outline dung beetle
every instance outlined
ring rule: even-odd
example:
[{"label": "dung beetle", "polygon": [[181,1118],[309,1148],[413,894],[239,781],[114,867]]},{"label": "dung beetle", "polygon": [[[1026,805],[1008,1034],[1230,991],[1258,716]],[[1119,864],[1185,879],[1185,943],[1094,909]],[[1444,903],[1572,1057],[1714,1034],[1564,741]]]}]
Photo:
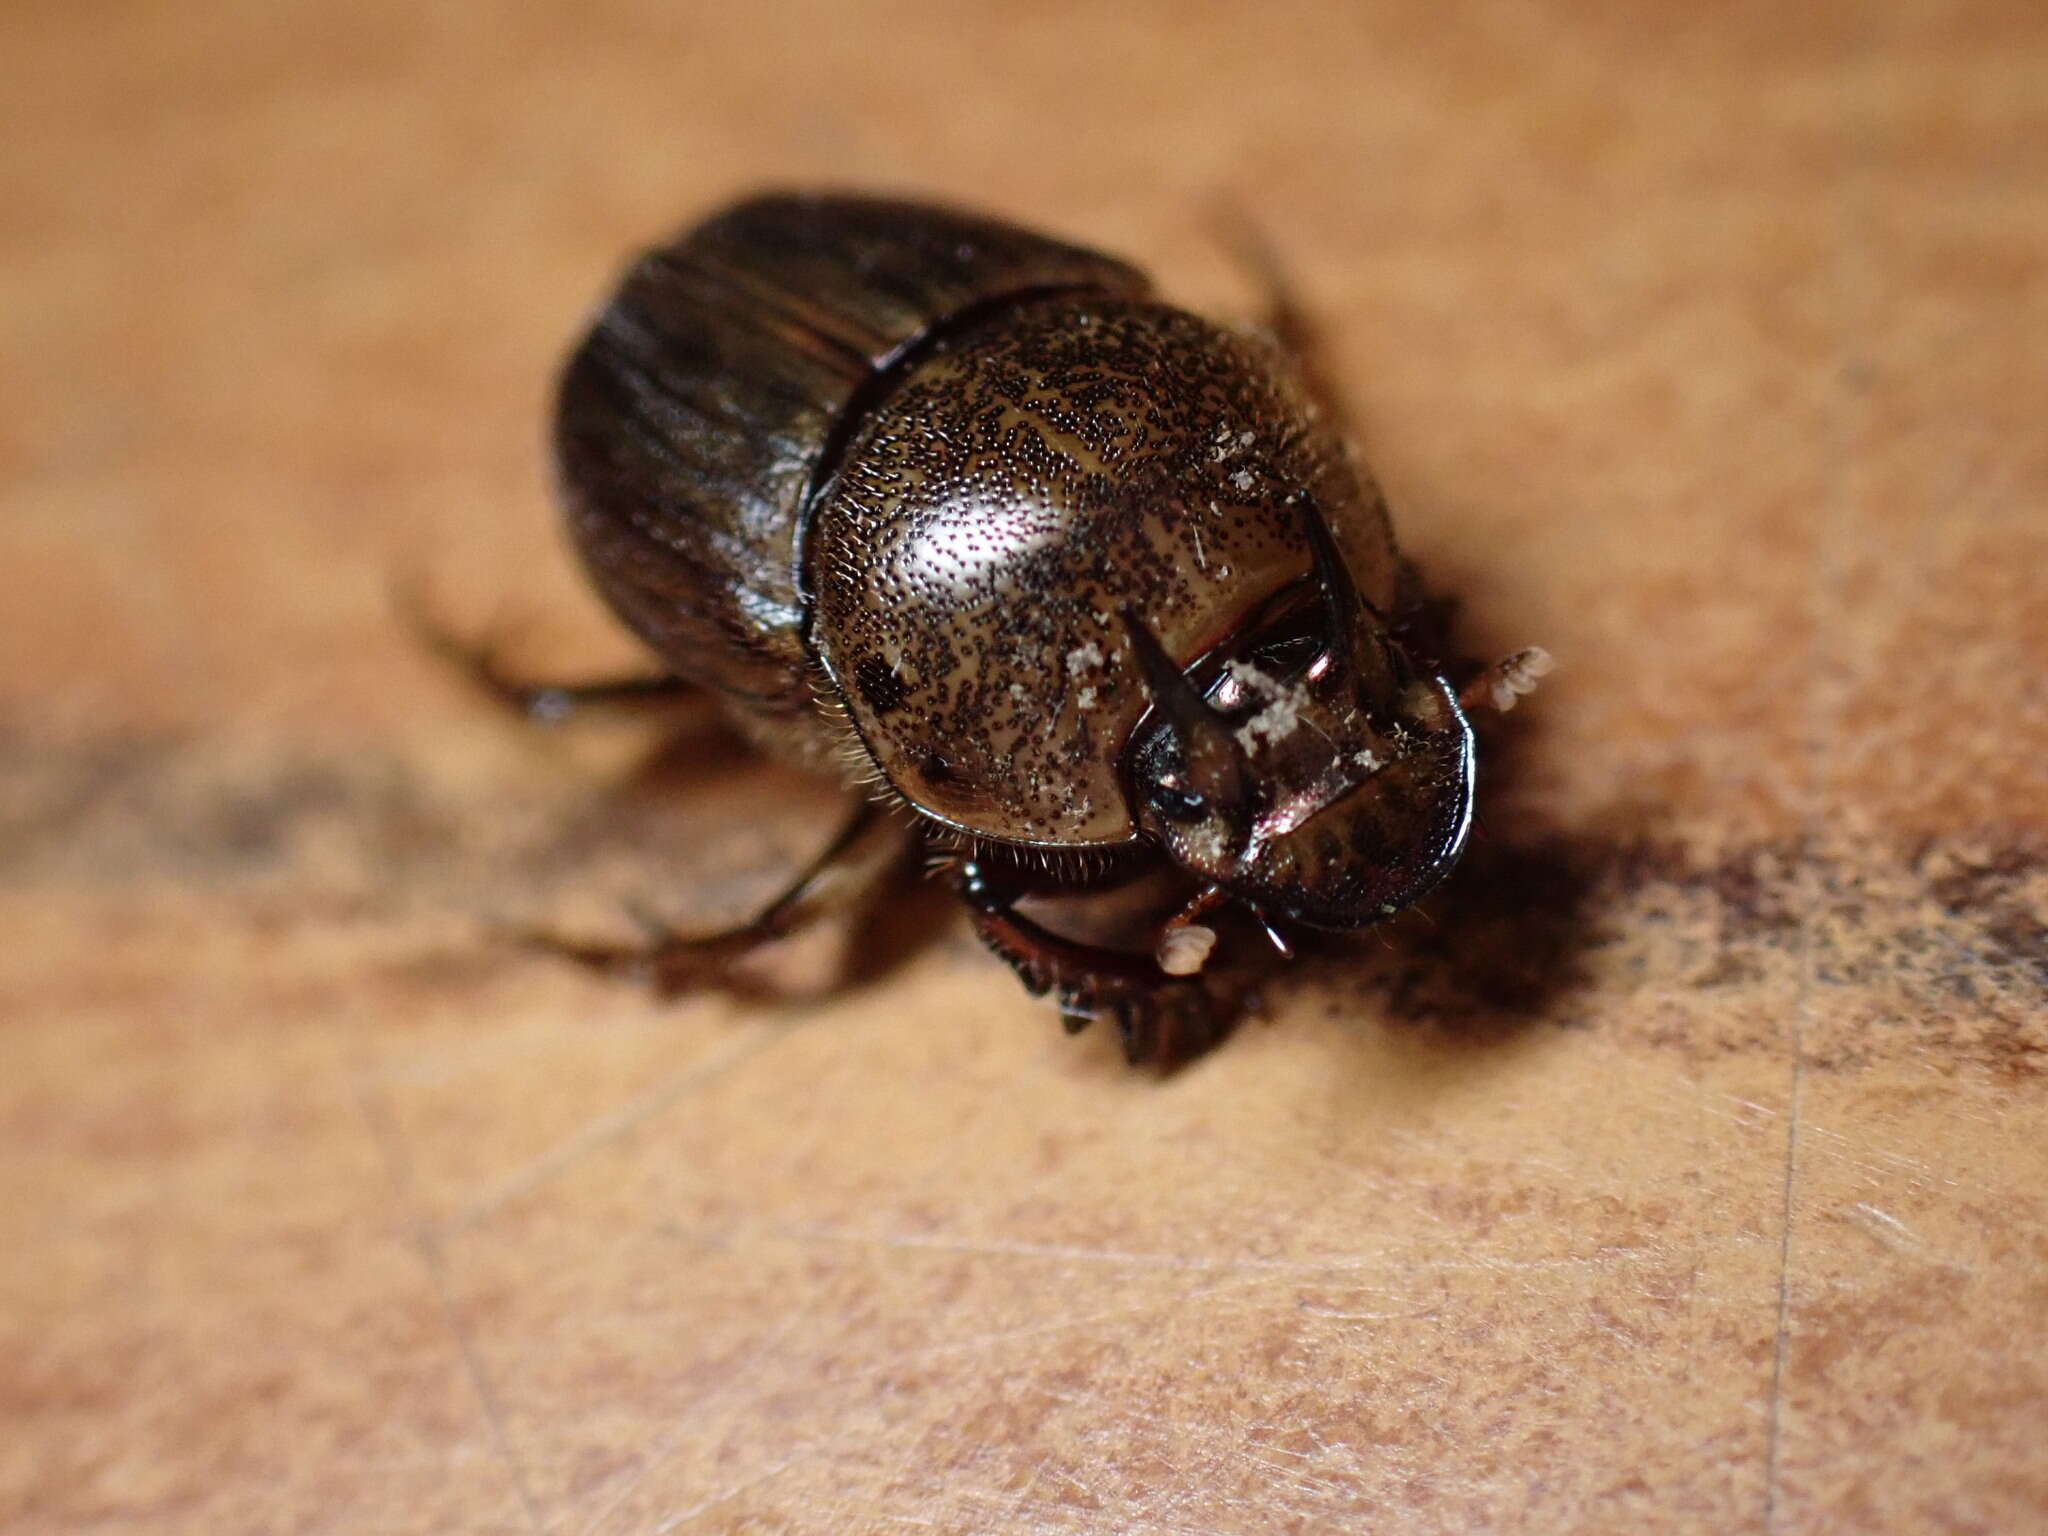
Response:
[{"label": "dung beetle", "polygon": [[[706,689],[764,753],[838,776],[859,794],[850,824],[787,894],[745,927],[711,937],[660,936],[641,949],[562,946],[590,964],[646,966],[671,990],[716,979],[733,960],[845,900],[884,854],[910,845],[950,875],[981,936],[1036,993],[1054,992],[1070,1030],[1109,1015],[1131,1060],[1178,1060],[1210,1044],[1233,1006],[1213,979],[1211,909],[1250,914],[1282,948],[1289,930],[1358,930],[1412,905],[1457,862],[1473,818],[1474,740],[1464,706],[1490,693],[1509,703],[1545,662],[1522,652],[1459,694],[1420,635],[1421,592],[1397,551],[1381,492],[1345,449],[1284,332],[1220,326],[1158,301],[1143,273],[1107,255],[946,208],[858,195],[761,195],[730,207],[636,261],[571,357],[561,378],[554,442],[570,533],[595,587],[667,669],[635,690]],[[1171,902],[1136,949],[1060,930],[1059,898],[1136,886],[1167,871]]]}]

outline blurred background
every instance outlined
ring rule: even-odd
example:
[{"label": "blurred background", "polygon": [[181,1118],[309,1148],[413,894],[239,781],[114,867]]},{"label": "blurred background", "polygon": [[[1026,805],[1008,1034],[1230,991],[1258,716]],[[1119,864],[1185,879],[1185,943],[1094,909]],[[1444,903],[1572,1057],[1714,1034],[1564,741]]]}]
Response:
[{"label": "blurred background", "polygon": [[[523,1530],[2028,1529],[2046,1515],[2048,910],[2047,649],[2048,22],[2033,3],[1275,5],[12,3],[0,27],[0,1156],[0,1530]],[[881,980],[799,1006],[650,999],[492,942],[509,921],[617,922],[627,900],[712,922],[767,894],[833,818],[831,792],[629,726],[529,733],[464,691],[393,615],[401,585],[550,675],[631,667],[636,655],[583,588],[559,540],[541,436],[554,366],[628,254],[742,192],[769,185],[862,187],[965,202],[1133,258],[1190,308],[1242,315],[1256,299],[1217,235],[1219,208],[1246,212],[1279,249],[1323,335],[1409,549],[1457,600],[1476,653],[1541,641],[1561,663],[1489,763],[1481,847],[1428,913],[1274,985],[1264,1017],[1170,1080],[1124,1070],[1105,1038],[1072,1041],[947,919]]]}]

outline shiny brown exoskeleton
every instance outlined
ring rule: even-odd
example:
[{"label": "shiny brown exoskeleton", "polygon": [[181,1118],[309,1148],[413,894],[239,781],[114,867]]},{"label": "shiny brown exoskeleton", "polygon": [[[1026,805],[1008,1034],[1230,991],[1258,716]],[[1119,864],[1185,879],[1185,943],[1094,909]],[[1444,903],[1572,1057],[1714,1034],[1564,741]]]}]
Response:
[{"label": "shiny brown exoskeleton", "polygon": [[[573,538],[598,588],[679,682],[707,688],[764,751],[839,774],[863,796],[852,825],[790,894],[745,929],[708,939],[669,938],[642,952],[576,949],[585,960],[643,960],[674,987],[706,980],[756,942],[787,932],[826,906],[831,878],[909,836],[950,869],[983,937],[1036,992],[1054,991],[1071,1028],[1108,1013],[1132,1058],[1178,1059],[1210,1042],[1228,1009],[1206,966],[1215,931],[1192,920],[1213,907],[1249,911],[1279,941],[1286,928],[1357,930],[1413,903],[1453,867],[1472,821],[1473,739],[1458,696],[1409,632],[1418,605],[1375,484],[1348,456],[1287,353],[1270,335],[1215,325],[1155,300],[1143,274],[1111,258],[989,220],[904,202],[827,195],[757,197],[640,259],[566,367],[555,437]],[[1137,883],[1166,868],[1182,888],[1147,949],[1115,948],[1057,932],[1045,899]]]}]

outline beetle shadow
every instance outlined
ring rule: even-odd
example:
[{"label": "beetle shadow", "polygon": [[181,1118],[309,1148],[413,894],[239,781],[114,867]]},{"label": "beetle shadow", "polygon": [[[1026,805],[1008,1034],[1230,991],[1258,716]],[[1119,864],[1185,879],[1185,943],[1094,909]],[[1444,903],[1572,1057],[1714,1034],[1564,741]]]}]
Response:
[{"label": "beetle shadow", "polygon": [[[1248,1017],[1316,998],[1350,1016],[1430,1029],[1438,1040],[1478,1048],[1499,1044],[1561,1013],[1561,1003],[1586,982],[1598,861],[1565,834],[1524,831],[1514,780],[1542,732],[1526,717],[1492,720],[1482,747],[1488,770],[1484,800],[1497,810],[1482,820],[1459,868],[1425,903],[1364,935],[1310,936],[1293,966],[1257,967],[1250,981],[1221,972],[1214,978],[1222,995],[1245,994]],[[706,934],[748,921],[822,846],[848,796],[834,784],[769,762],[716,713],[694,712],[672,722],[640,760],[557,828],[525,872],[552,885],[587,885],[597,873],[600,899],[653,908],[676,933]],[[793,1006],[865,990],[886,981],[925,951],[961,936],[960,904],[944,882],[921,877],[914,851],[861,902],[828,920],[837,937],[828,967],[780,965],[779,956],[805,940],[777,940],[726,989],[750,1000]],[[1227,952],[1255,957],[1266,946],[1255,925],[1225,921]],[[663,887],[680,893],[679,906],[644,899]]]},{"label": "beetle shadow", "polygon": [[1601,862],[1578,840],[1553,828],[1530,827],[1526,799],[1514,794],[1518,770],[1536,748],[1541,729],[1527,719],[1495,719],[1480,746],[1488,770],[1481,801],[1496,808],[1480,820],[1457,871],[1424,902],[1361,937],[1320,937],[1309,946],[1302,965],[1276,993],[1301,989],[1355,1014],[1401,1026],[1428,1027],[1442,1041],[1476,1049],[1502,1045],[1540,1024],[1567,1022],[1570,997],[1591,983],[1589,956],[1599,937],[1593,899],[1601,877]]}]

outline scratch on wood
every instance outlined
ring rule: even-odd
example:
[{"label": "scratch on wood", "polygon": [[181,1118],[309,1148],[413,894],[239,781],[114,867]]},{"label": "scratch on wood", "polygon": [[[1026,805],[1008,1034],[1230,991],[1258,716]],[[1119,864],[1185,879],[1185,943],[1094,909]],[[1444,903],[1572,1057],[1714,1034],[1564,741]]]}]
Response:
[{"label": "scratch on wood", "polygon": [[463,1204],[440,1224],[441,1235],[459,1234],[485,1222],[500,1209],[572,1167],[597,1150],[618,1141],[655,1116],[783,1037],[787,1028],[763,1024],[733,1036],[699,1060],[663,1078],[613,1110],[598,1115],[550,1150]]},{"label": "scratch on wood", "polygon": [[783,1460],[668,1517],[652,1528],[653,1536],[668,1536],[683,1525],[770,1481],[792,1467],[812,1458],[812,1447],[805,1446]]},{"label": "scratch on wood", "polygon": [[1810,969],[1802,972],[1800,993],[1791,1016],[1789,1041],[1791,1057],[1780,1217],[1781,1223],[1776,1318],[1770,1390],[1766,1453],[1764,1523],[1767,1531],[1775,1529],[1783,1434],[1783,1410],[1790,1342],[1790,1303],[1799,1147],[1800,1100],[1803,1074],[1802,1044],[1804,1019],[1809,1005]]},{"label": "scratch on wood", "polygon": [[1851,1219],[1875,1235],[1879,1241],[1892,1248],[1918,1249],[1924,1247],[1920,1238],[1903,1222],[1893,1215],[1865,1202],[1855,1202],[1849,1208]]},{"label": "scratch on wood", "polygon": [[825,1292],[821,1290],[807,1305],[791,1309],[769,1335],[750,1349],[744,1362],[729,1369],[720,1388],[693,1399],[683,1419],[642,1455],[638,1464],[624,1471],[610,1497],[605,1499],[583,1527],[583,1536],[596,1536],[613,1515],[654,1472],[667,1463],[686,1439],[702,1444],[711,1443],[716,1432],[727,1432],[740,1416],[738,1409],[724,1414],[714,1425],[703,1424],[705,1412],[740,1397],[751,1380],[749,1369],[769,1357],[784,1340],[796,1330],[799,1322],[817,1314],[824,1304]]},{"label": "scratch on wood", "polygon": [[[1813,627],[1806,671],[1819,684],[1806,751],[1805,831],[1816,844],[1827,823],[1828,770],[1845,710],[1842,670],[1829,649],[1833,620],[1844,609],[1843,528],[1851,512],[1850,466],[1866,407],[1856,391],[1838,391],[1826,494],[1828,515],[1821,521],[1815,555]],[[1807,1040],[1821,939],[1817,893],[1810,884],[1797,923],[1798,990],[1790,1020],[1790,1053],[1776,1330],[1773,1351],[1762,1515],[1766,1533],[1778,1529],[1791,1329],[1791,1297],[1800,1149],[1800,1123]],[[1866,190],[1872,162],[1870,138],[1852,127],[1852,160],[1839,185],[1836,261],[1838,380],[1868,372],[1871,359],[1862,351],[1867,308],[1865,240],[1868,230]],[[1873,52],[1868,31],[1854,39],[1866,61]]]},{"label": "scratch on wood", "polygon": [[767,1234],[802,1241],[865,1246],[910,1253],[933,1251],[984,1257],[1164,1269],[1221,1274],[1264,1273],[1316,1276],[1342,1276],[1373,1269],[1391,1269],[1402,1273],[1443,1272],[1533,1273],[1603,1266],[1652,1251],[1623,1245],[1603,1245],[1589,1252],[1524,1259],[1482,1255],[1453,1258],[1394,1251],[1306,1258],[1214,1257],[1159,1251],[1118,1250],[1076,1245],[999,1240],[939,1234],[857,1230],[817,1223],[766,1228]]},{"label": "scratch on wood", "polygon": [[532,1532],[542,1533],[546,1527],[523,1462],[514,1443],[494,1385],[456,1305],[446,1259],[434,1233],[420,1215],[417,1181],[404,1140],[373,1076],[365,1070],[356,1074],[357,1103],[372,1139],[381,1154],[400,1207],[406,1213],[412,1244],[433,1288],[440,1311],[497,1450],[509,1472],[516,1494]]},{"label": "scratch on wood", "polygon": [[1441,1309],[1434,1307],[1423,1309],[1392,1312],[1362,1312],[1344,1311],[1310,1303],[1297,1303],[1299,1310],[1307,1315],[1329,1320],[1358,1322],[1375,1321],[1412,1320],[1440,1315]]}]

